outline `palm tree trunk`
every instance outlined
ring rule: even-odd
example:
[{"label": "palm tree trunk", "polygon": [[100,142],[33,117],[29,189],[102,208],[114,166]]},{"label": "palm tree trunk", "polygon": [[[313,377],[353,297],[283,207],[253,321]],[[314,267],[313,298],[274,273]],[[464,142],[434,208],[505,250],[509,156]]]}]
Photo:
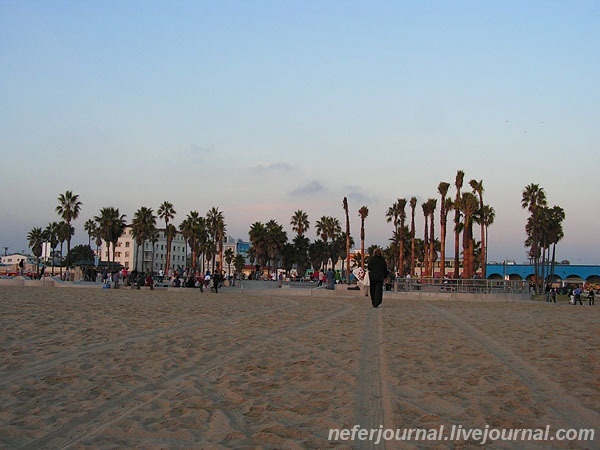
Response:
[{"label": "palm tree trunk", "polygon": [[485,229],[485,221],[482,217],[481,224],[481,256],[482,278],[486,279],[487,250],[486,246]]}]

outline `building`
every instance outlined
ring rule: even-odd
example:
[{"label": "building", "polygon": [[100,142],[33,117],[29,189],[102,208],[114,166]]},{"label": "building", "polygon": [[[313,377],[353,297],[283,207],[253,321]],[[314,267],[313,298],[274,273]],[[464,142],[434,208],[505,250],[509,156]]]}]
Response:
[{"label": "building", "polygon": [[24,273],[36,273],[36,256],[27,255],[20,253],[13,253],[0,256],[0,275],[12,275],[17,274],[21,271],[18,265],[21,260],[24,260]]},{"label": "building", "polygon": [[[181,232],[177,232],[173,238],[169,265],[165,263],[167,243],[164,229],[158,229],[158,239],[154,242],[147,241],[141,249],[132,237],[132,226],[127,226],[116,244],[114,261],[131,270],[147,271],[151,269],[156,273],[161,269],[167,274],[171,271],[183,271],[192,264],[188,261],[191,255]],[[223,245],[223,254],[224,256],[228,248],[232,248],[234,256],[242,253],[247,260],[248,249],[250,244],[230,237],[225,237]],[[99,250],[101,259],[105,261],[112,260],[112,244],[110,248],[110,253],[105,241],[103,241]],[[213,261],[203,258],[198,268],[200,270],[213,270]],[[228,273],[234,273],[233,261],[229,267],[223,256],[223,269]],[[219,270],[219,255],[218,252],[215,256],[215,269]]]},{"label": "building", "polygon": [[[120,264],[130,270],[136,269],[140,271],[146,271],[151,269],[156,272],[162,270],[166,273],[170,270],[177,270],[186,266],[186,244],[182,234],[177,231],[173,239],[169,265],[165,263],[167,243],[164,229],[158,229],[158,238],[156,242],[145,241],[143,249],[135,242],[132,236],[132,226],[126,226],[124,232],[117,242],[115,249],[114,261]],[[103,240],[99,249],[100,257],[103,261],[113,260],[113,249],[110,244],[110,252],[107,243]]]}]

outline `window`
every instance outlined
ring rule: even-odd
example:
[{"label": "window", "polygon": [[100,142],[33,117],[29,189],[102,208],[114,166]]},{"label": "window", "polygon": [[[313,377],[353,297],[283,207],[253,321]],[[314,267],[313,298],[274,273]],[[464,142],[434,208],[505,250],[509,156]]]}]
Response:
[{"label": "window", "polygon": [[130,242],[128,241],[126,242],[125,243],[125,247],[128,248],[130,247]]}]

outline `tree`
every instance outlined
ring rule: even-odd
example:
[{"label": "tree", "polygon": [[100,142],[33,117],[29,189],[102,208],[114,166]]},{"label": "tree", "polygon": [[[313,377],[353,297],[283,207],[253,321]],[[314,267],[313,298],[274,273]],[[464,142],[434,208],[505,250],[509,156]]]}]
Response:
[{"label": "tree", "polygon": [[[365,233],[364,224],[369,212],[368,207],[364,206],[362,206],[358,211],[359,216],[361,219],[361,229],[360,233],[361,243],[361,255],[364,255]],[[364,258],[365,260],[364,256],[361,260],[361,267],[364,271]]]},{"label": "tree", "polygon": [[198,255],[203,247],[205,255],[209,251],[211,258],[214,254],[211,247],[206,246],[207,237],[208,235],[206,223],[206,219],[201,216],[197,211],[191,211],[181,223],[179,228],[185,240],[191,251],[191,266],[195,273],[197,266]]},{"label": "tree", "polygon": [[[533,224],[537,225],[538,219],[538,212],[540,208],[546,206],[547,202],[545,193],[543,188],[536,184],[532,183],[524,188],[522,195],[522,199],[521,204],[522,208],[527,209],[530,213]],[[540,245],[537,226],[533,226],[531,231],[530,252],[534,260],[535,286],[537,291],[540,280],[539,265],[539,251]]]},{"label": "tree", "polygon": [[163,220],[164,220],[165,224],[166,251],[165,258],[165,272],[168,276],[170,268],[170,257],[171,253],[172,241],[176,233],[176,229],[173,225],[169,223],[175,216],[176,212],[173,206],[173,204],[168,201],[163,201],[159,207],[157,211],[158,217]]},{"label": "tree", "polygon": [[282,225],[271,219],[265,224],[266,236],[266,241],[265,245],[268,258],[272,265],[272,272],[276,273],[277,271],[279,259],[282,255],[283,248],[287,241],[287,234],[283,229]]},{"label": "tree", "polygon": [[474,277],[474,255],[473,224],[473,218],[479,207],[479,202],[476,196],[470,192],[463,193],[459,203],[461,212],[463,215],[463,221],[462,225],[463,233],[463,278],[467,279]]},{"label": "tree", "polygon": [[309,222],[307,213],[302,210],[297,210],[291,218],[290,223],[292,225],[292,229],[296,234],[300,236],[304,236],[305,232],[309,229],[310,225],[310,220]]},{"label": "tree", "polygon": [[447,216],[453,202],[447,202],[447,196],[450,185],[448,182],[440,182],[438,186],[438,192],[441,196],[440,209],[440,239],[441,243],[440,248],[440,269],[442,278],[446,276],[445,264],[446,258],[446,254],[445,249],[446,245],[447,225]]},{"label": "tree", "polygon": [[41,227],[33,227],[29,232],[27,236],[29,249],[31,248],[33,255],[36,256],[36,273],[38,279],[39,277],[39,260],[41,256],[44,239],[43,231],[42,231]]},{"label": "tree", "polygon": [[94,257],[94,253],[90,245],[84,245],[80,244],[75,246],[71,250],[71,254],[69,255],[69,259],[74,262],[81,261],[93,261]]},{"label": "tree", "polygon": [[[70,229],[71,226],[71,222],[77,219],[79,215],[82,203],[79,200],[79,196],[71,191],[67,191],[63,194],[60,194],[58,198],[59,205],[55,208],[57,213],[68,225]],[[71,236],[72,236],[70,232],[67,237],[67,267],[69,266],[70,262],[68,258],[68,254],[70,250]]]},{"label": "tree", "polygon": [[417,202],[417,198],[412,196],[409,203],[411,208],[411,227],[410,231],[411,239],[411,254],[410,271],[411,275],[415,273],[415,232],[415,213]]},{"label": "tree", "polygon": [[165,228],[166,246],[167,246],[166,250],[164,271],[167,276],[169,276],[169,271],[172,269],[171,264],[171,252],[172,242],[177,232],[177,228],[172,223],[168,223]]},{"label": "tree", "polygon": [[321,240],[315,240],[309,247],[309,256],[312,267],[316,270],[320,270],[328,258],[329,250],[325,241]]},{"label": "tree", "polygon": [[564,238],[564,233],[562,223],[566,217],[563,209],[555,205],[550,211],[550,219],[548,229],[548,243],[552,245],[552,250],[551,265],[550,276],[552,280],[554,276],[555,260],[555,252],[557,243]]},{"label": "tree", "polygon": [[294,232],[296,232],[296,236],[293,241],[295,250],[294,255],[294,259],[296,263],[299,277],[303,277],[306,269],[309,263],[308,252],[309,240],[305,236],[305,232],[310,228],[310,222],[308,219],[308,215],[302,210],[297,210],[291,218],[290,223]]},{"label": "tree", "polygon": [[459,256],[460,249],[459,248],[461,219],[460,214],[461,210],[460,206],[461,200],[461,190],[463,185],[464,177],[464,171],[458,170],[456,174],[455,181],[456,193],[454,205],[454,212],[455,210],[454,219],[454,278],[459,278],[459,267],[460,263]]},{"label": "tree", "polygon": [[423,270],[428,275],[429,253],[429,230],[428,226],[429,218],[429,205],[427,202],[423,202],[421,206],[424,218],[424,237],[423,239],[424,243],[423,266],[422,264],[421,274],[423,274]]},{"label": "tree", "polygon": [[94,217],[99,229],[99,234],[103,240],[107,243],[107,258],[110,264],[110,243],[113,247],[112,258],[112,266],[115,266],[115,253],[118,240],[123,234],[126,226],[125,215],[120,213],[118,208],[110,207],[105,207],[100,210],[100,214]]},{"label": "tree", "polygon": [[[153,212],[152,208],[142,206],[134,214],[131,231],[133,237],[138,247],[137,252],[141,247],[142,251],[142,263],[145,259],[144,257],[145,247],[145,243],[152,238],[156,231],[156,217]],[[142,264],[142,271],[147,271],[147,268]],[[136,253],[136,271],[138,259]]]},{"label": "tree", "polygon": [[431,198],[427,200],[428,206],[428,210],[430,218],[430,232],[428,254],[428,259],[429,265],[427,274],[432,277],[434,276],[434,264],[437,259],[436,247],[435,230],[435,222],[434,217],[437,204],[437,199]]},{"label": "tree", "polygon": [[45,241],[50,243],[51,250],[52,266],[52,276],[54,276],[54,266],[55,250],[59,242],[58,240],[59,226],[58,222],[50,222],[46,227],[43,232],[43,236]]},{"label": "tree", "polygon": [[406,213],[405,209],[408,201],[404,198],[399,198],[388,210],[386,214],[386,219],[388,223],[393,221],[395,235],[394,239],[398,242],[398,271],[401,275],[405,275],[404,258],[405,248],[404,250],[406,236],[405,235],[404,225],[406,218]]},{"label": "tree", "polygon": [[[484,205],[482,213],[482,218],[485,228],[485,236],[486,248],[489,244],[489,240],[488,229],[493,223],[495,219],[495,212],[494,208],[488,205]],[[486,253],[486,259],[487,257],[487,251]],[[487,264],[487,259],[485,263]]]},{"label": "tree", "polygon": [[223,246],[223,240],[226,227],[225,226],[223,211],[219,211],[218,207],[212,207],[208,212],[206,216],[206,221],[205,221],[208,233],[212,240],[214,250],[212,264],[213,272],[215,269],[215,255],[218,251],[220,259],[219,270],[222,270],[223,262],[222,252]]},{"label": "tree", "polygon": [[59,272],[62,277],[63,255],[63,243],[71,236],[74,231],[72,227],[68,223],[64,221],[60,221],[58,224],[57,233],[57,238],[60,245],[60,267]]},{"label": "tree", "polygon": [[253,256],[260,267],[265,266],[268,258],[266,245],[267,231],[264,224],[260,222],[256,222],[251,225],[249,232],[249,237],[251,244],[250,252]]},{"label": "tree", "polygon": [[245,259],[243,255],[239,254],[238,253],[235,257],[234,262],[234,267],[237,273],[241,276],[243,269],[245,265]]},{"label": "tree", "polygon": [[84,224],[84,229],[88,235],[88,245],[91,249],[91,244],[92,238],[96,237],[95,236],[96,230],[96,224],[92,219],[88,219]]},{"label": "tree", "polygon": [[231,275],[231,271],[230,268],[235,256],[234,252],[232,248],[227,248],[224,253],[225,262],[227,263],[228,267],[228,275]]},{"label": "tree", "polygon": [[300,277],[304,277],[307,269],[310,265],[309,253],[310,241],[306,236],[297,234],[294,239],[293,243],[295,250],[295,261],[297,265],[298,275]]},{"label": "tree", "polygon": [[[481,247],[481,258],[482,274],[482,278],[486,279],[487,250],[485,231],[485,221],[480,219]],[[479,200],[480,216],[483,214],[484,203],[483,200],[483,195],[484,189],[482,180],[478,181],[472,178],[469,183],[473,191],[473,193],[477,194]]]},{"label": "tree", "polygon": [[343,208],[345,213],[346,225],[345,239],[346,249],[346,278],[347,284],[350,284],[350,238],[351,240],[350,233],[349,206],[348,205],[347,197],[343,197]]}]

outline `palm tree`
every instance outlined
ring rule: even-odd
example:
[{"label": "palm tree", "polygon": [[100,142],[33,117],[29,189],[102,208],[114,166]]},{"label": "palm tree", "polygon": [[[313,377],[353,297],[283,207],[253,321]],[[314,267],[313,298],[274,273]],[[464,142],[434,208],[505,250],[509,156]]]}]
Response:
[{"label": "palm tree", "polygon": [[[57,213],[70,227],[72,221],[78,218],[82,203],[79,200],[79,196],[71,191],[67,191],[63,194],[60,194],[58,198],[59,205],[55,209]],[[71,236],[70,232],[67,238],[67,268],[70,263],[69,259]]]},{"label": "palm tree", "polygon": [[[145,247],[145,243],[152,238],[156,230],[156,217],[154,214],[152,209],[147,207],[140,207],[134,214],[131,232],[134,239],[138,247],[137,250],[142,249],[142,271],[146,271],[148,269],[143,266]],[[136,271],[137,269],[137,264],[138,260],[136,251]]]},{"label": "palm tree", "polygon": [[451,183],[445,182],[440,182],[438,186],[438,192],[441,196],[441,200],[440,207],[441,205],[440,216],[440,239],[441,243],[440,250],[440,263],[441,275],[443,279],[446,275],[445,268],[446,254],[445,250],[447,229],[446,231],[447,223],[447,219],[449,208],[452,204],[452,202],[447,202],[448,199],[446,197]]},{"label": "palm tree", "polygon": [[320,270],[326,260],[327,260],[329,251],[326,242],[323,240],[315,240],[309,247],[309,258],[313,269]]},{"label": "palm tree", "polygon": [[176,231],[175,227],[169,228],[170,222],[175,216],[176,212],[173,206],[173,204],[167,201],[163,201],[163,203],[159,207],[157,211],[158,217],[163,220],[164,220],[165,224],[166,251],[165,258],[165,273],[168,275],[170,268],[170,257],[171,253],[172,241],[175,235]]},{"label": "palm tree", "polygon": [[[369,211],[367,206],[362,206],[358,211],[359,216],[361,219],[361,230],[360,234],[361,242],[361,255],[364,255],[365,232],[364,227],[365,219],[367,218]],[[361,267],[364,271],[364,258],[365,260],[364,256],[361,260]]]},{"label": "palm tree", "polygon": [[350,284],[350,239],[351,241],[350,232],[349,207],[348,204],[347,197],[343,197],[343,206],[345,214],[346,222],[345,242],[346,246],[346,278],[347,284]]},{"label": "palm tree", "polygon": [[34,256],[36,256],[36,273],[38,279],[39,277],[39,260],[42,254],[42,250],[44,239],[44,235],[41,227],[35,227],[30,230],[27,236],[28,241],[28,245],[31,249]]},{"label": "palm tree", "polygon": [[307,213],[302,210],[297,210],[291,218],[290,225],[292,225],[292,229],[296,234],[300,236],[304,236],[305,232],[309,229],[310,225],[310,220],[309,222]]},{"label": "palm tree", "polygon": [[262,267],[266,264],[267,258],[266,241],[266,237],[267,231],[264,224],[260,222],[256,222],[251,225],[249,232],[249,238],[252,246],[250,250],[259,266]]},{"label": "palm tree", "polygon": [[460,208],[464,218],[462,223],[463,229],[463,278],[467,279],[473,277],[474,273],[474,251],[473,228],[473,219],[479,208],[479,202],[476,196],[470,192],[466,192],[462,194],[460,202]]},{"label": "palm tree", "polygon": [[[489,244],[489,240],[488,229],[494,222],[495,218],[495,212],[494,208],[489,205],[484,205],[482,216],[485,228],[485,235],[486,248]],[[487,260],[485,262],[487,265]],[[487,256],[487,251],[486,254]]]},{"label": "palm tree", "polygon": [[435,225],[434,215],[437,204],[437,199],[431,198],[427,200],[428,205],[428,209],[430,217],[430,228],[429,251],[429,270],[428,274],[432,277],[434,276],[434,264],[437,259],[437,255],[435,246],[436,242],[434,229]]},{"label": "palm tree", "polygon": [[410,273],[414,275],[415,263],[415,211],[417,203],[417,198],[412,196],[409,203],[411,208],[411,228],[410,232],[411,236],[411,252]]},{"label": "palm tree", "polygon": [[556,244],[564,237],[564,233],[563,229],[562,224],[565,218],[565,213],[563,209],[557,206],[553,206],[550,211],[550,223],[548,229],[548,241],[552,246],[552,250],[551,265],[550,276],[552,280],[554,276],[555,258],[555,254]]},{"label": "palm tree", "polygon": [[63,255],[63,244],[69,237],[74,230],[72,228],[68,223],[64,221],[60,221],[58,224],[57,233],[57,238],[60,245],[60,265],[59,272],[62,277]]},{"label": "palm tree", "polygon": [[[212,207],[208,212],[206,216],[206,223],[209,234],[212,240],[214,250],[219,252],[220,259],[219,270],[222,270],[223,262],[222,253],[223,243],[223,239],[225,231],[225,226],[223,212],[219,211],[218,207]],[[215,268],[215,255],[213,252],[213,272]]]},{"label": "palm tree", "polygon": [[317,235],[321,237],[321,239],[325,242],[327,242],[328,236],[328,227],[329,217],[327,216],[322,216],[316,223],[316,231]]},{"label": "palm tree", "polygon": [[278,262],[282,253],[283,248],[287,241],[287,234],[283,229],[282,225],[273,220],[269,220],[265,225],[266,235],[266,240],[265,245],[268,258],[272,265],[272,272],[276,273],[276,269],[278,268]]},{"label": "palm tree", "polygon": [[165,234],[167,245],[165,259],[164,271],[167,276],[169,276],[169,272],[172,268],[171,267],[171,252],[172,242],[177,233],[177,229],[172,223],[168,223],[165,228]]},{"label": "palm tree", "polygon": [[[206,232],[206,220],[196,211],[190,211],[186,218],[180,224],[179,228],[187,244],[191,250],[191,266],[194,272],[197,266],[198,252],[200,247],[199,244],[199,240]],[[187,255],[186,257],[186,266],[187,264]],[[211,256],[215,253],[212,251]]]},{"label": "palm tree", "polygon": [[429,228],[430,206],[430,202],[424,202],[421,204],[424,217],[424,248],[423,263],[421,271],[421,276],[425,271],[425,276],[428,276],[429,272]]},{"label": "palm tree", "polygon": [[50,243],[51,250],[52,250],[51,254],[52,262],[52,276],[54,276],[54,264],[55,250],[59,242],[58,237],[59,227],[59,223],[55,222],[50,222],[43,231],[44,235],[44,240]]},{"label": "palm tree", "polygon": [[115,253],[118,240],[123,234],[126,226],[125,215],[120,213],[118,208],[110,207],[105,207],[100,210],[100,214],[93,219],[98,223],[99,234],[107,244],[107,257],[110,267],[110,244],[112,243],[113,247],[112,258],[112,266],[115,266]]},{"label": "palm tree", "polygon": [[405,264],[404,260],[405,252],[405,248],[406,232],[405,227],[406,213],[405,209],[407,202],[406,198],[402,198],[397,201],[398,205],[400,224],[399,234],[400,239],[399,252],[399,263],[400,273],[403,274],[405,273]]},{"label": "palm tree", "polygon": [[310,240],[306,236],[296,235],[293,241],[293,243],[295,250],[295,257],[299,276],[304,278],[307,269],[310,265],[309,251],[310,245]]},{"label": "palm tree", "polygon": [[460,214],[461,210],[460,206],[461,198],[461,189],[463,184],[464,178],[464,171],[458,170],[456,174],[455,182],[456,192],[454,207],[455,212],[454,219],[455,226],[454,227],[454,278],[459,278],[459,250],[460,228]]},{"label": "palm tree", "polygon": [[[486,279],[487,248],[485,237],[485,221],[480,219],[481,245],[481,258],[482,274],[482,278]],[[479,201],[479,207],[481,211],[480,215],[482,215],[484,206],[483,197],[484,188],[482,180],[478,181],[472,178],[469,183],[474,193],[478,195]]]},{"label": "palm tree", "polygon": [[[546,206],[547,202],[545,193],[543,188],[536,184],[532,183],[524,188],[522,195],[522,199],[521,204],[522,208],[527,209],[531,214],[531,219],[534,224],[537,225],[538,219],[538,212],[539,208]],[[531,246],[530,253],[534,259],[535,285],[537,290],[540,279],[539,276],[539,245],[540,245],[537,226],[534,226],[532,230],[531,241]]]},{"label": "palm tree", "polygon": [[84,229],[88,235],[88,245],[91,249],[91,243],[92,239],[94,236],[96,226],[95,222],[91,219],[88,219],[84,224]]},{"label": "palm tree", "polygon": [[227,248],[224,253],[225,262],[227,263],[228,267],[228,275],[232,275],[231,274],[230,268],[235,256],[234,252],[232,248]]}]

